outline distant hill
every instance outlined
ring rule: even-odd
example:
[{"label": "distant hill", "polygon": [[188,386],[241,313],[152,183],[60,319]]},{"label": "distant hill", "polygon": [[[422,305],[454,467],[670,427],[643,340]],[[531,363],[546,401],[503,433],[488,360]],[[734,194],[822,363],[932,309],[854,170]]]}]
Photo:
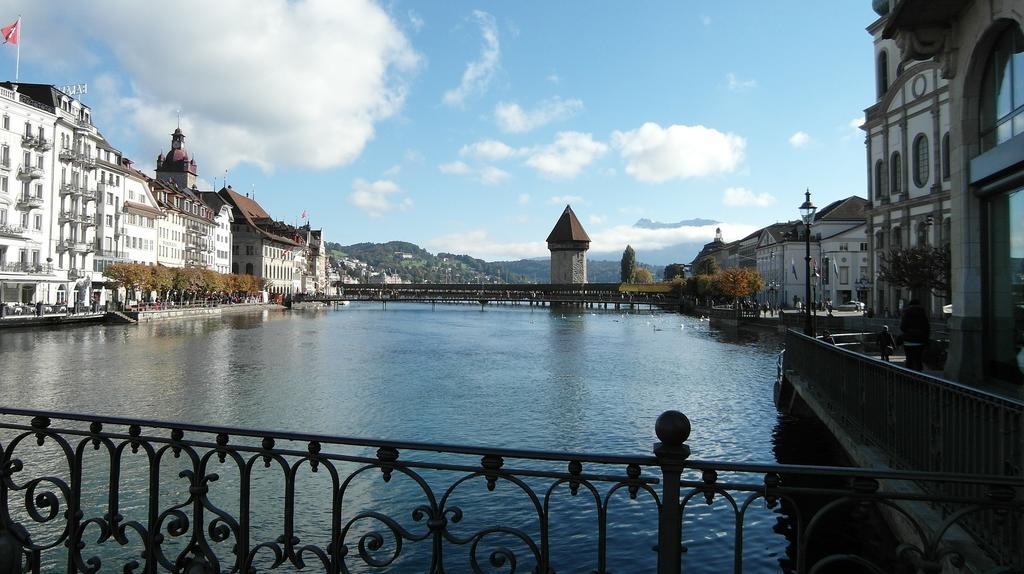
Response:
[{"label": "distant hill", "polygon": [[[326,245],[329,255],[337,259],[347,256],[366,263],[376,271],[385,271],[398,274],[405,280],[417,283],[474,283],[478,282],[537,283],[548,283],[550,276],[550,259],[544,258],[488,262],[465,255],[446,253],[432,254],[412,243],[397,241],[383,243],[361,243],[345,246],[329,241]],[[600,260],[588,259],[588,282],[613,283],[619,281],[620,267],[619,260]],[[661,277],[663,266],[639,264],[652,270],[655,277]]]},{"label": "distant hill", "polygon": [[699,227],[718,224],[718,221],[698,218],[689,220],[685,220],[674,223],[666,223],[656,222],[646,218],[642,218],[633,225],[633,227],[649,229],[667,229],[683,227]]}]

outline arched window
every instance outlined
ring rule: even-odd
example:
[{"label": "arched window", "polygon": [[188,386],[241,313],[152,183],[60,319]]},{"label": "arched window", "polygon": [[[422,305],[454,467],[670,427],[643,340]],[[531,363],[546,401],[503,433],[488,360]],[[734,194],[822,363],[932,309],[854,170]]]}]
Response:
[{"label": "arched window", "polygon": [[886,51],[882,50],[878,55],[877,64],[877,96],[879,100],[888,92],[888,59]]},{"label": "arched window", "polygon": [[891,234],[891,246],[894,248],[899,249],[903,247],[902,236],[901,228],[897,226],[892,229]]},{"label": "arched window", "polygon": [[890,185],[889,187],[891,195],[899,195],[902,190],[902,173],[901,158],[899,152],[894,152],[891,157],[890,166],[891,166],[890,179]]},{"label": "arched window", "polygon": [[928,139],[925,134],[919,134],[915,139],[913,144],[914,164],[914,178],[916,186],[923,189],[927,184],[929,179],[929,154]]},{"label": "arched window", "polygon": [[1021,116],[1024,111],[1024,76],[1024,55],[1024,38],[1018,26],[1011,26],[997,39],[984,69],[981,88],[980,103],[980,131],[982,152],[990,149],[1008,140],[1013,136],[1024,132],[1024,120]]},{"label": "arched window", "polygon": [[949,134],[948,132],[943,135],[941,146],[941,155],[942,153],[941,161],[942,177],[945,181],[950,178],[950,147]]},{"label": "arched window", "polygon": [[878,230],[875,234],[875,247],[877,250],[881,250],[885,248],[885,239],[883,230]]},{"label": "arched window", "polygon": [[882,160],[878,160],[875,165],[874,186],[875,197],[882,197],[886,195],[885,185],[886,181],[884,163]]},{"label": "arched window", "polygon": [[917,226],[917,246],[923,246],[928,245],[928,232],[930,224],[926,222],[920,222]]},{"label": "arched window", "polygon": [[253,275],[253,264],[251,263],[247,263],[245,267],[245,274],[249,275]]},{"label": "arched window", "polygon": [[237,262],[233,262],[232,265],[232,274],[238,274],[238,268],[239,270],[238,264]]}]

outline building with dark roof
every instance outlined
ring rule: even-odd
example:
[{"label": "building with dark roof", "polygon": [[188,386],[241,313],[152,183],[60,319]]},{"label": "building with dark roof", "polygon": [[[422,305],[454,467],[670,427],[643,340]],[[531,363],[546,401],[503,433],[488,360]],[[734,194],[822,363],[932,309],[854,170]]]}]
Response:
[{"label": "building with dark roof", "polygon": [[273,294],[293,294],[301,291],[303,275],[307,269],[306,243],[308,236],[301,229],[273,219],[254,198],[238,193],[230,185],[217,192],[220,197],[232,210],[232,272],[252,275],[263,280],[267,291]]},{"label": "building with dark roof", "polygon": [[551,253],[550,266],[550,283],[555,284],[582,284],[587,282],[587,267],[586,254],[591,241],[572,209],[568,204],[546,240]]}]

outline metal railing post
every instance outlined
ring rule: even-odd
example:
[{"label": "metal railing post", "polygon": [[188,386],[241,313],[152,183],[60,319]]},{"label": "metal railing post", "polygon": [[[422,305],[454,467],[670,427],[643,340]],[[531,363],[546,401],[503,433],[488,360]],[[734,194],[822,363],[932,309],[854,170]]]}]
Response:
[{"label": "metal railing post", "polygon": [[681,556],[682,552],[681,533],[680,480],[684,462],[688,457],[691,449],[684,444],[690,433],[691,427],[688,419],[682,412],[672,410],[663,412],[658,418],[655,427],[656,434],[661,442],[655,444],[653,450],[662,471],[662,505],[659,521],[658,550],[658,574],[678,574],[681,570]]}]

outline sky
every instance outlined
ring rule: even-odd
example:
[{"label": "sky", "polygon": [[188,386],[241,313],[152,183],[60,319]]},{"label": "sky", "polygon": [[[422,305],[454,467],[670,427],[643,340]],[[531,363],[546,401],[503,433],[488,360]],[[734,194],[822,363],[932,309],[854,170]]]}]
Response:
[{"label": "sky", "polygon": [[[205,190],[229,185],[252,194],[277,219],[323,227],[326,240],[341,243],[411,241],[433,252],[446,251],[492,260],[548,256],[544,239],[569,203],[592,239],[591,251],[620,252],[630,243],[638,253],[680,243],[711,240],[715,226],[660,230],[633,227],[640,217],[666,223],[701,217],[718,221],[727,242],[771,223],[795,219],[808,187],[817,206],[867,191],[862,111],[873,102],[872,39],[865,29],[876,19],[868,0],[821,2],[734,0],[726,2],[663,1],[617,2],[586,0],[501,2],[325,0],[180,0],[171,4],[109,0],[74,2],[0,0],[0,21],[5,25],[22,15],[20,81],[59,85],[88,83],[88,93],[80,98],[93,109],[93,122],[114,146],[150,174],[179,121]],[[16,49],[0,45],[0,76],[14,79]]]}]

